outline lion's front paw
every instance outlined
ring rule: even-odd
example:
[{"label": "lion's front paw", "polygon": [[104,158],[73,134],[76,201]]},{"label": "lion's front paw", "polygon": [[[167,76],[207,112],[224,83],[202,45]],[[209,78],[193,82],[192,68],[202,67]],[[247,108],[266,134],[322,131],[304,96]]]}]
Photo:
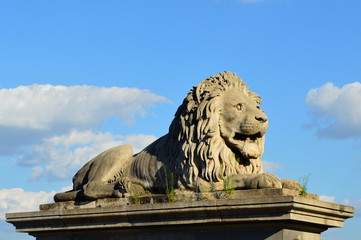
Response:
[{"label": "lion's front paw", "polygon": [[282,186],[282,188],[292,189],[294,190],[301,191],[302,188],[300,183],[297,181],[289,179],[283,179],[281,180]]},{"label": "lion's front paw", "polygon": [[249,183],[249,187],[253,189],[272,188],[282,188],[282,184],[280,179],[276,176],[272,174],[268,173],[265,173],[254,176]]},{"label": "lion's front paw", "polygon": [[116,197],[125,197],[129,196],[131,187],[131,183],[128,177],[121,177],[118,182],[115,186],[115,190],[113,194],[115,195],[119,195]]}]

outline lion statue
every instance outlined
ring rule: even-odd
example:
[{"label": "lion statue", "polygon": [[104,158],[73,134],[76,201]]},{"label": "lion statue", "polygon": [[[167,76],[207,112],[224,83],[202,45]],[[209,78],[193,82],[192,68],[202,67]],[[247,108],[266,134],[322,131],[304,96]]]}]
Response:
[{"label": "lion statue", "polygon": [[167,134],[152,143],[139,153],[133,155],[133,148],[129,145],[118,146],[105,151],[86,163],[73,177],[73,190],[56,194],[54,198],[56,202],[75,200],[91,200],[110,197],[123,197],[127,194],[138,193],[165,193],[169,184],[178,191],[199,191],[200,185],[204,189],[223,190],[225,181],[232,180],[233,189],[280,188],[298,188],[298,182],[286,179],[281,180],[273,174],[263,173],[261,158],[264,151],[265,134],[268,127],[268,120],[266,115],[260,107],[261,99],[256,93],[250,91],[243,80],[230,72],[223,72],[205,79],[198,85],[192,88],[177,111]]}]

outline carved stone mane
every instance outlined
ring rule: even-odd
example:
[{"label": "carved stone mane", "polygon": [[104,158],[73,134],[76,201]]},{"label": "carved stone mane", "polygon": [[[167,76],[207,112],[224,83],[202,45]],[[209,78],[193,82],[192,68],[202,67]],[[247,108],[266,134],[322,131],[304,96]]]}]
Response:
[{"label": "carved stone mane", "polygon": [[[245,159],[238,158],[243,162],[236,161],[236,156],[225,143],[221,135],[220,128],[220,114],[222,110],[222,98],[230,89],[234,89],[247,96],[254,99],[255,103],[261,103],[261,98],[256,94],[250,91],[244,82],[234,74],[229,72],[224,72],[206,79],[196,86],[192,88],[183,102],[176,112],[175,117],[170,127],[169,134],[181,144],[181,152],[183,153],[178,160],[183,179],[189,184],[193,184],[200,177],[211,182],[217,182],[222,180],[226,177],[235,174],[255,174],[262,173],[263,169],[260,157],[249,162]],[[261,150],[263,154],[264,137],[260,143]]]}]

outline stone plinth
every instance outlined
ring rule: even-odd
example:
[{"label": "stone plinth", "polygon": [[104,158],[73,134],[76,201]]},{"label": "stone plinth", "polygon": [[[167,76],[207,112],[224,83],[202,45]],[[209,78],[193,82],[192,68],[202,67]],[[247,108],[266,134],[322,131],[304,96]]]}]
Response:
[{"label": "stone plinth", "polygon": [[265,189],[261,190],[253,190],[237,191],[226,199],[200,200],[203,196],[196,196],[197,200],[185,197],[172,203],[155,203],[163,200],[160,196],[137,199],[137,202],[141,201],[149,203],[132,204],[130,199],[102,199],[91,202],[67,202],[41,205],[41,211],[6,214],[7,221],[15,225],[18,232],[26,232],[40,240],[81,239],[104,239],[108,240],[129,239],[139,240],[148,239],[218,239],[226,240],[231,239],[258,240],[262,239],[277,240],[282,239],[303,240],[313,240],[320,239],[320,233],[331,227],[342,227],[345,220],[353,216],[354,209],[351,207],[320,201],[313,198],[295,196],[294,192],[284,189]]}]

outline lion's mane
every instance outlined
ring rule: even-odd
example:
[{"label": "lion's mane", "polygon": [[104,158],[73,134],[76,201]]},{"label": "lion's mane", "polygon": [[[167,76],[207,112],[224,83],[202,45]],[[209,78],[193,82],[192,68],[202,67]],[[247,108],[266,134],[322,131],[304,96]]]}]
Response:
[{"label": "lion's mane", "polygon": [[[230,72],[225,72],[210,77],[204,80],[198,85],[192,88],[177,111],[169,129],[170,144],[177,142],[177,146],[178,151],[172,153],[173,157],[173,165],[178,176],[185,186],[195,186],[197,179],[202,178],[209,182],[217,182],[233,174],[253,174],[262,173],[263,169],[260,157],[251,161],[239,157],[228,147],[220,134],[220,122],[221,104],[222,96],[230,89],[236,89],[255,100],[257,103],[261,103],[261,98],[255,93],[250,91],[243,80]],[[259,143],[260,148],[263,154],[264,135]]]}]

